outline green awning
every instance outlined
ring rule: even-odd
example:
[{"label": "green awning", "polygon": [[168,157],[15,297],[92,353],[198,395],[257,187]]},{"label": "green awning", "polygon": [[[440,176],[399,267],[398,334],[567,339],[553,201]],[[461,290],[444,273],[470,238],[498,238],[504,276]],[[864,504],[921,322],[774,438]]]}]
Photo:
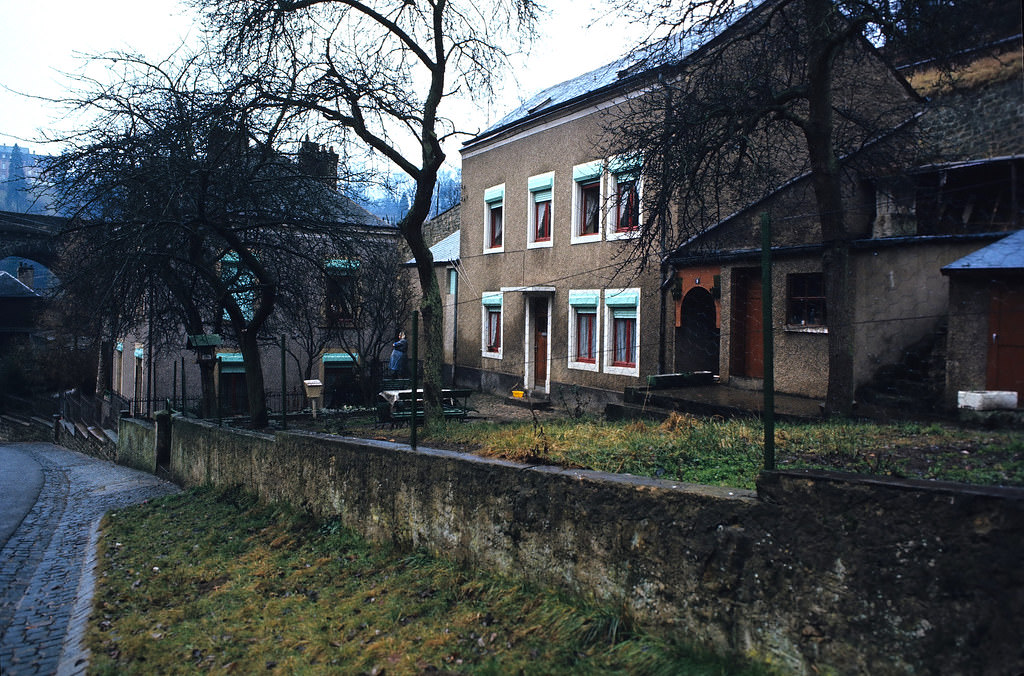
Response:
[{"label": "green awning", "polygon": [[501,307],[502,305],[503,297],[501,292],[486,292],[482,294],[481,302],[485,306],[494,306]]},{"label": "green awning", "polygon": [[220,353],[216,356],[220,361],[220,373],[245,373],[244,361],[241,353]]},{"label": "green awning", "polygon": [[322,355],[322,362],[325,364],[355,364],[358,358],[358,355],[352,355],[346,352],[344,353],[327,353]]}]

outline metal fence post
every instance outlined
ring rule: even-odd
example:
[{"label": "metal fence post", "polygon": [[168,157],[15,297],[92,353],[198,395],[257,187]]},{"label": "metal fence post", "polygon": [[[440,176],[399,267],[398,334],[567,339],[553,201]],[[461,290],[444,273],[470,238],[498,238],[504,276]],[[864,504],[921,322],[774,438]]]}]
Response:
[{"label": "metal fence post", "polygon": [[761,266],[762,279],[763,351],[764,366],[763,381],[764,413],[763,417],[764,431],[764,470],[775,470],[775,454],[774,435],[775,431],[774,398],[774,344],[772,303],[773,299],[771,263],[771,220],[768,212],[761,212],[761,243],[762,247]]}]

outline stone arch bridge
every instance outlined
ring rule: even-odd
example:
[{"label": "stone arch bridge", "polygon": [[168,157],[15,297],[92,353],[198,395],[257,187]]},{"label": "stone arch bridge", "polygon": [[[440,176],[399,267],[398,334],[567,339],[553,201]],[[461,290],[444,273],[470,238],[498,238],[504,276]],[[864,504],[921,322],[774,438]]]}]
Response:
[{"label": "stone arch bridge", "polygon": [[54,263],[57,252],[56,240],[61,228],[67,219],[59,217],[35,215],[0,211],[0,259],[12,256],[30,259],[48,267]]}]

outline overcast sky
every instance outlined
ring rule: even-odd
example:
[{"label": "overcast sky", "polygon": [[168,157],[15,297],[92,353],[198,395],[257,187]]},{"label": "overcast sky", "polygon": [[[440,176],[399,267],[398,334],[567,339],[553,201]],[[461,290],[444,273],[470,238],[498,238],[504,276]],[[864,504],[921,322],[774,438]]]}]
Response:
[{"label": "overcast sky", "polygon": [[[0,0],[4,28],[0,41],[0,144],[11,145],[16,143],[36,153],[55,152],[59,149],[39,144],[40,130],[61,126],[62,109],[19,94],[56,98],[69,86],[61,72],[77,72],[85,65],[80,56],[116,50],[131,50],[157,60],[171,53],[183,40],[196,33],[192,19],[177,0],[101,0],[93,3],[82,0]],[[586,28],[593,15],[587,0],[548,0],[552,13],[541,21],[541,36],[523,65],[516,68],[516,78],[506,78],[505,99],[491,110],[467,110],[458,124],[465,130],[484,128],[511,110],[522,97],[610,62],[622,55],[641,34],[638,28],[604,25]]]}]

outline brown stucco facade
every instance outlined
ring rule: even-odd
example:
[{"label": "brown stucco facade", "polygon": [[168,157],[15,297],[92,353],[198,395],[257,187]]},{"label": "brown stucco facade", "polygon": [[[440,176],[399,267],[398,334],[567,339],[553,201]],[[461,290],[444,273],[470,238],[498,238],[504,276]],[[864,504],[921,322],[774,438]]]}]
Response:
[{"label": "brown stucco facade", "polygon": [[[659,334],[663,315],[672,323],[670,300],[662,309],[657,260],[643,274],[622,265],[632,239],[614,231],[610,192],[612,179],[608,161],[597,149],[608,111],[615,103],[613,92],[608,98],[521,125],[464,147],[463,154],[463,195],[457,355],[460,378],[469,385],[505,392],[519,385],[539,396],[556,396],[561,387],[575,385],[609,397],[620,396],[624,388],[639,385],[647,375],[659,372]],[[595,235],[579,237],[580,167],[604,165],[593,179],[601,183],[600,229]],[[538,177],[550,191],[550,241],[536,241],[531,218]],[[614,327],[631,310],[615,303],[628,296],[633,299],[632,365],[623,366],[625,352],[616,353]],[[594,314],[593,362],[580,360],[576,312],[585,307]],[[500,190],[504,232],[500,247],[491,246],[488,197]],[[488,308],[500,308],[500,350],[486,349]],[[583,296],[594,305],[580,306]]]}]

